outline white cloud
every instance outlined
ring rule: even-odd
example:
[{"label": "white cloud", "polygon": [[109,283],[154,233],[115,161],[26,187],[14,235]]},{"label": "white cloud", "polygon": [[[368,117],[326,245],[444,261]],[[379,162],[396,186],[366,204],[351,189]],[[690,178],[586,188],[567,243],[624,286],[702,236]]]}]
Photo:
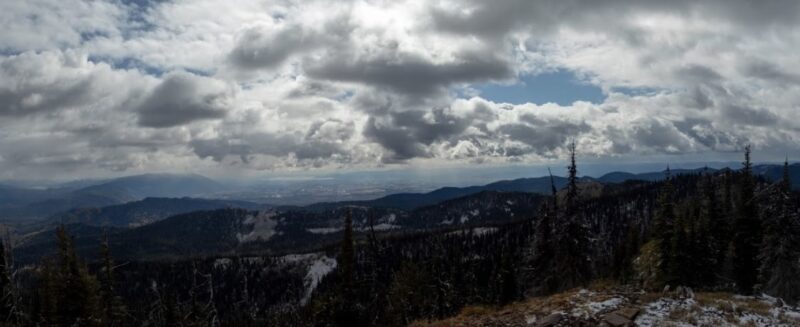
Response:
[{"label": "white cloud", "polygon": [[[800,11],[795,1],[770,1],[754,7],[749,1],[601,2],[565,1],[339,1],[238,1],[184,0],[143,2],[38,0],[1,2],[0,7],[0,91],[0,163],[4,176],[79,174],[104,174],[115,171],[202,169],[208,170],[325,169],[372,167],[388,164],[499,163],[545,160],[563,155],[565,143],[575,138],[583,155],[601,158],[632,155],[697,154],[709,155],[736,150],[746,141],[773,155],[797,151],[800,134],[800,59],[794,54],[800,44]],[[512,83],[522,75],[556,70],[569,71],[604,90],[608,98],[602,103],[577,102],[566,107],[553,104],[501,104],[481,98],[471,86],[486,83]]]}]

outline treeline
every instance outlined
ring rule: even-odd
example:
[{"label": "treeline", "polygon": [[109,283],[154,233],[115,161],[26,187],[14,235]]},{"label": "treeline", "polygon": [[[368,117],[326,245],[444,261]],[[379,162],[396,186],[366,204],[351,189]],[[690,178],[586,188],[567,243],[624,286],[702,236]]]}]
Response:
[{"label": "treeline", "polygon": [[340,257],[344,267],[326,279],[305,314],[307,326],[334,326],[404,325],[416,319],[437,318],[453,314],[466,304],[503,304],[526,296],[543,295],[585,285],[596,279],[609,279],[655,291],[685,286],[697,289],[732,291],[744,294],[763,292],[796,304],[800,298],[800,222],[797,195],[791,192],[787,161],[782,180],[770,183],[753,175],[749,146],[746,150],[742,170],[674,176],[657,183],[629,183],[618,192],[590,199],[580,194],[573,144],[568,169],[569,182],[565,190],[559,191],[553,186],[551,200],[540,207],[530,221],[509,225],[492,234],[462,238],[433,235],[420,239],[378,243],[369,240],[358,244],[362,249],[354,259],[351,239],[345,237]]},{"label": "treeline", "polygon": [[700,192],[694,196],[680,200],[676,199],[674,187],[670,179],[665,182],[659,200],[658,211],[649,236],[634,264],[635,279],[648,288],[655,288],[680,285],[710,289],[734,290],[741,294],[766,293],[794,303],[800,299],[800,220],[797,196],[792,193],[787,161],[784,165],[784,174],[781,180],[770,184],[761,182],[753,175],[749,148],[747,146],[742,170],[735,172],[728,171],[717,176],[705,175],[699,180]]},{"label": "treeline", "polygon": [[108,242],[103,242],[99,250],[102,260],[98,264],[101,269],[92,275],[85,263],[77,256],[72,239],[62,226],[56,229],[57,251],[55,255],[44,258],[40,264],[35,267],[27,267],[20,269],[11,269],[13,261],[4,241],[0,241],[0,287],[2,291],[2,307],[0,307],[0,317],[2,324],[12,326],[22,325],[39,326],[107,326],[118,325],[127,319],[126,308],[121,298],[116,294],[113,273],[114,263],[108,250]]},{"label": "treeline", "polygon": [[321,250],[337,259],[337,268],[319,280],[313,293],[308,294],[310,269],[307,265],[270,257],[115,263],[107,246],[100,246],[101,260],[86,266],[75,253],[73,241],[61,227],[57,232],[58,250],[36,266],[11,269],[11,258],[3,256],[0,278],[3,293],[2,316],[8,325],[85,326],[403,326],[415,320],[450,316],[470,304],[500,305],[531,296],[549,294],[603,279],[657,291],[684,285],[698,289],[734,291],[745,294],[764,292],[795,304],[800,298],[800,225],[797,194],[791,191],[787,163],[782,181],[768,182],[753,175],[748,146],[742,170],[671,176],[660,182],[631,182],[603,187],[603,193],[587,196],[577,178],[576,150],[573,144],[568,168],[569,182],[564,190],[553,188],[550,197],[525,219],[507,224],[453,231],[381,236],[371,228],[355,234],[351,214],[345,214],[341,245]]}]

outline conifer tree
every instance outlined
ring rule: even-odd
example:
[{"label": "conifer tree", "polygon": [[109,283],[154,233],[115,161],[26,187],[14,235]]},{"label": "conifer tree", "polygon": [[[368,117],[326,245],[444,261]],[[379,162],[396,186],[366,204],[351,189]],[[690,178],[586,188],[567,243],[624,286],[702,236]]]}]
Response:
[{"label": "conifer tree", "polygon": [[592,254],[588,231],[583,217],[578,209],[579,203],[577,181],[576,149],[574,141],[570,145],[570,164],[568,168],[568,182],[565,203],[561,209],[558,220],[555,224],[556,230],[554,237],[555,245],[554,250],[556,259],[552,267],[558,290],[565,289],[584,284],[590,280],[592,275],[591,258]]},{"label": "conifer tree", "polygon": [[110,252],[108,237],[107,235],[100,246],[100,255],[103,264],[102,268],[101,287],[101,300],[103,324],[109,326],[115,326],[122,322],[126,313],[126,309],[120,297],[116,295],[113,271],[115,267]]},{"label": "conifer tree", "polygon": [[570,157],[570,164],[568,167],[568,181],[565,205],[566,213],[568,216],[575,212],[576,208],[575,208],[578,197],[577,175],[576,156],[576,145],[574,141],[569,145]]},{"label": "conifer tree", "polygon": [[733,260],[734,276],[738,291],[744,294],[752,294],[757,279],[759,266],[757,258],[762,235],[761,224],[758,215],[755,198],[755,183],[752,176],[751,149],[748,144],[745,148],[745,156],[739,182],[739,195],[734,235],[734,256]]},{"label": "conifer tree", "polygon": [[98,300],[99,287],[95,278],[88,273],[88,269],[80,260],[76,254],[73,241],[62,224],[57,228],[56,233],[58,249],[55,264],[45,257],[39,277],[37,292],[36,315],[35,319],[46,325],[74,326],[72,325],[89,326],[100,324],[100,319]]},{"label": "conifer tree", "polygon": [[50,258],[43,258],[36,275],[37,276],[36,287],[34,290],[32,307],[30,315],[30,319],[34,325],[40,325],[44,326],[51,325],[57,325],[58,318],[56,313],[57,307],[57,291],[59,280],[54,261]]},{"label": "conifer tree", "polygon": [[718,271],[721,269],[727,246],[727,241],[728,227],[723,218],[723,211],[720,205],[716,191],[714,179],[710,174],[705,174],[703,181],[703,218],[701,222],[700,232],[703,236],[698,239],[705,244],[701,245],[707,249],[708,255],[710,256],[706,262],[709,266],[710,271]]},{"label": "conifer tree", "polygon": [[772,195],[771,204],[765,216],[765,234],[760,256],[761,261],[760,274],[764,292],[782,298],[789,303],[797,303],[800,299],[800,247],[800,219],[797,206],[792,197],[788,163],[788,159],[784,162],[783,177],[778,188]]},{"label": "conifer tree", "polygon": [[11,276],[9,260],[7,259],[5,243],[3,239],[0,239],[0,325],[13,322],[15,317],[16,301],[13,282]]},{"label": "conifer tree", "polygon": [[358,324],[356,291],[355,286],[355,254],[352,223],[352,209],[348,208],[344,223],[343,237],[338,262],[339,268],[339,292],[334,304],[335,308],[334,317],[335,324],[339,326],[355,326]]},{"label": "conifer tree", "polygon": [[348,296],[352,296],[354,286],[355,274],[355,259],[352,223],[352,209],[348,209],[344,222],[343,237],[341,245],[341,250],[339,260],[339,267],[341,275],[341,284],[342,292]]},{"label": "conifer tree", "polygon": [[669,262],[668,266],[669,268],[666,280],[667,284],[676,286],[681,285],[690,285],[691,273],[689,268],[691,247],[689,247],[691,243],[688,231],[689,223],[688,215],[690,210],[685,210],[683,213],[677,216],[673,228],[670,247],[671,247],[668,258]]},{"label": "conifer tree", "polygon": [[666,177],[663,187],[658,198],[658,206],[653,225],[653,230],[651,234],[652,239],[657,250],[657,255],[660,263],[658,270],[660,273],[660,278],[662,282],[669,282],[670,277],[667,277],[675,270],[670,267],[672,259],[673,237],[675,230],[675,219],[674,188],[670,169],[667,166]]},{"label": "conifer tree", "polygon": [[523,279],[521,283],[526,286],[528,295],[537,295],[555,292],[557,287],[554,276],[552,274],[553,259],[555,254],[553,236],[553,220],[558,212],[558,206],[557,191],[552,173],[550,173],[551,191],[551,199],[543,204],[538,208],[538,212],[535,216],[533,241],[527,263],[528,267],[524,271]]}]

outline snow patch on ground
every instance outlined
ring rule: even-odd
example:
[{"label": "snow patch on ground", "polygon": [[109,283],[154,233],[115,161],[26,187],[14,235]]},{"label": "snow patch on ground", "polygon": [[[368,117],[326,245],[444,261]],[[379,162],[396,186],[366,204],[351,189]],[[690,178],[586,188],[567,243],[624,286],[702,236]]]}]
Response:
[{"label": "snow patch on ground", "polygon": [[341,229],[343,228],[333,227],[322,227],[320,228],[309,228],[305,230],[309,232],[309,233],[316,234],[328,234],[337,233],[343,230]]},{"label": "snow patch on ground", "polygon": [[308,253],[304,254],[291,254],[280,257],[278,258],[280,259],[287,263],[295,263],[299,262],[313,259],[319,256],[319,254],[317,253]]},{"label": "snow patch on ground", "polygon": [[306,287],[306,290],[303,297],[300,302],[303,306],[307,303],[322,278],[334,270],[337,266],[337,262],[335,258],[331,258],[323,255],[317,255],[317,257],[309,267],[308,271],[304,279],[304,283]]},{"label": "snow patch on ground", "polygon": [[[376,230],[387,230],[400,228],[400,226],[384,223],[380,224],[378,224],[372,227],[373,228]],[[365,229],[370,229],[368,228],[367,228]]]},{"label": "snow patch on ground", "polygon": [[611,298],[601,302],[588,302],[587,307],[593,315],[604,311],[608,311],[616,308],[620,306],[624,303],[624,299],[614,297],[616,298]]},{"label": "snow patch on ground", "polygon": [[[342,232],[343,228],[337,227],[321,227],[319,228],[307,228],[306,231],[313,234],[330,234]],[[383,223],[372,226],[375,231],[383,231],[402,228],[401,226],[388,223]],[[356,231],[363,232],[367,232],[371,231],[370,226],[355,229]]]},{"label": "snow patch on ground", "polygon": [[462,215],[460,218],[460,223],[463,224],[469,221],[469,217],[466,215]]},{"label": "snow patch on ground", "polygon": [[[373,226],[374,230],[379,231],[384,231],[388,230],[401,228],[401,226],[391,224],[387,223],[382,223]],[[364,231],[368,231],[371,229],[368,227],[367,227],[360,229]]]},{"label": "snow patch on ground", "polygon": [[495,227],[476,227],[478,228],[473,228],[472,231],[474,235],[482,235],[491,234],[497,232],[499,229]]},{"label": "snow patch on ground", "polygon": [[626,303],[626,299],[617,296],[609,297],[606,295],[601,295],[585,289],[581,289],[571,298],[572,308],[568,314],[573,317],[587,318],[607,313],[623,307]]},{"label": "snow patch on ground", "polygon": [[445,235],[462,235],[470,233],[472,233],[477,236],[494,233],[498,231],[500,229],[496,227],[474,227],[476,228],[461,229],[450,232],[449,232]]},{"label": "snow patch on ground", "polygon": [[219,258],[214,261],[214,266],[215,268],[224,267],[230,265],[232,261],[230,258]]},{"label": "snow patch on ground", "polygon": [[277,214],[273,211],[265,211],[253,216],[248,216],[242,224],[252,226],[252,230],[246,234],[237,233],[237,238],[240,243],[259,241],[267,241],[274,235],[279,234],[275,229],[279,223],[272,218]]},{"label": "snow patch on ground", "polygon": [[701,303],[694,299],[661,298],[644,306],[642,311],[635,321],[638,326],[732,326],[755,326],[759,327],[776,326],[800,326],[800,308],[789,306],[772,307],[768,310],[764,309],[774,305],[776,301],[769,297],[757,297],[736,295],[726,299],[716,299],[712,301],[706,300]]}]

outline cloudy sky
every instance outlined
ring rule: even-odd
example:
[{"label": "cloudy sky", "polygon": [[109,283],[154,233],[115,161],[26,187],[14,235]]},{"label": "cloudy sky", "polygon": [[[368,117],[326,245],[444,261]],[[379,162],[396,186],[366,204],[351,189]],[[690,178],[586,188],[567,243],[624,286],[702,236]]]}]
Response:
[{"label": "cloudy sky", "polygon": [[132,0],[102,1],[56,0],[4,0],[0,2],[0,160],[0,178],[40,178],[104,176],[156,171],[195,171],[214,175],[381,169],[400,167],[537,165],[564,159],[565,144],[574,138],[582,157],[602,162],[637,160],[729,160],[745,143],[753,143],[758,159],[771,160],[799,154],[800,130],[800,1],[532,1],[528,0],[398,1]]}]

